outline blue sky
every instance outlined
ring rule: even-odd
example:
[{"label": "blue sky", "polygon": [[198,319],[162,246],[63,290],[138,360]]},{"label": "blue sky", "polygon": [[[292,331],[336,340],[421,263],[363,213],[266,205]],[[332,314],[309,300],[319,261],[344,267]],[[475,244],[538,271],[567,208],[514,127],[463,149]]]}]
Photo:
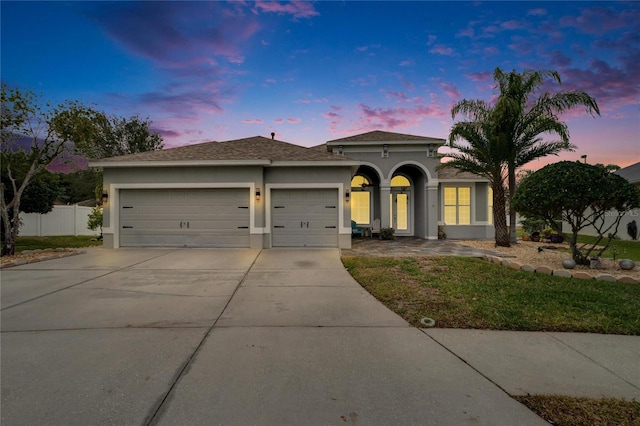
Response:
[{"label": "blue sky", "polygon": [[603,116],[593,118],[580,109],[563,115],[578,151],[530,163],[529,169],[562,159],[576,160],[586,153],[589,162],[614,163],[624,167],[640,160],[640,2],[506,2],[355,1],[281,2],[274,1],[194,2],[1,2],[1,58],[2,80],[10,85],[35,91],[56,102],[74,98],[113,115],[150,117],[168,147],[214,140],[220,141],[276,133],[278,139],[308,147],[373,129],[447,138],[451,124],[450,107],[462,98],[490,100],[494,94],[492,72],[498,66],[504,70],[551,69],[560,72],[564,90],[581,89],[597,99]]}]

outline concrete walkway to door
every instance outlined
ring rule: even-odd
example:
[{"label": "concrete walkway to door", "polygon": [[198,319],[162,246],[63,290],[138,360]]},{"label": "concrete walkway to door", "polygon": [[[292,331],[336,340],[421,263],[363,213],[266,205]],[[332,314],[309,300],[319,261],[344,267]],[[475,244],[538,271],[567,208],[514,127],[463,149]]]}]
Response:
[{"label": "concrete walkway to door", "polygon": [[363,290],[342,267],[337,249],[207,250],[95,250],[83,255],[2,270],[2,424],[126,424],[323,425],[327,424],[402,425],[514,424],[527,425],[547,424],[430,336],[410,326]]}]

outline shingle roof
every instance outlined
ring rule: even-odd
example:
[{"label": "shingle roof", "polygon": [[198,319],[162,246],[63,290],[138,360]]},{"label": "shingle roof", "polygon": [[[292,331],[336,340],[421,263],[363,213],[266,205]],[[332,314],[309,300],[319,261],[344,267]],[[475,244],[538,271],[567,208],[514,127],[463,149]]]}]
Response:
[{"label": "shingle roof", "polygon": [[438,179],[443,180],[449,179],[482,180],[488,180],[484,177],[473,173],[461,171],[455,168],[448,167],[438,170],[437,175],[438,173]]},{"label": "shingle roof", "polygon": [[445,139],[412,135],[377,130],[344,138],[329,141],[326,143],[334,144],[338,142],[406,142],[410,141],[432,143],[446,143]]},{"label": "shingle roof", "polygon": [[618,170],[615,173],[625,178],[631,183],[636,184],[640,184],[640,162],[639,162]]},{"label": "shingle roof", "polygon": [[173,148],[114,157],[98,160],[99,163],[114,163],[152,161],[156,162],[173,161],[231,161],[256,160],[279,161],[349,161],[345,157],[304,147],[297,145],[260,136],[221,142],[209,142]]}]

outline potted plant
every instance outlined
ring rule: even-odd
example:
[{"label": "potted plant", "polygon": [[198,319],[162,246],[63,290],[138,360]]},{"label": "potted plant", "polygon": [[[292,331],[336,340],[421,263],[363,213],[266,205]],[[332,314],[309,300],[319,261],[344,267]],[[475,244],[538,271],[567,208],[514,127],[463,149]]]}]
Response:
[{"label": "potted plant", "polygon": [[392,228],[381,228],[379,238],[383,240],[391,240],[395,239],[394,234],[395,230]]}]

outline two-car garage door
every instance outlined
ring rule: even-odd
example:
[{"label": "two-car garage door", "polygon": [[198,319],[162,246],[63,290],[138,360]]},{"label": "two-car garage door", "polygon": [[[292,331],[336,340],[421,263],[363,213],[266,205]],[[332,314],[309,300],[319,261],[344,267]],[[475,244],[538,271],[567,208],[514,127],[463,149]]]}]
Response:
[{"label": "two-car garage door", "polygon": [[120,201],[119,234],[121,247],[249,247],[250,243],[249,192],[248,188],[221,189],[120,189]]},{"label": "two-car garage door", "polygon": [[[120,189],[119,194],[119,247],[250,247],[250,192],[248,188],[201,189]],[[271,194],[271,231],[273,247],[338,247],[338,189],[272,189]]]}]

